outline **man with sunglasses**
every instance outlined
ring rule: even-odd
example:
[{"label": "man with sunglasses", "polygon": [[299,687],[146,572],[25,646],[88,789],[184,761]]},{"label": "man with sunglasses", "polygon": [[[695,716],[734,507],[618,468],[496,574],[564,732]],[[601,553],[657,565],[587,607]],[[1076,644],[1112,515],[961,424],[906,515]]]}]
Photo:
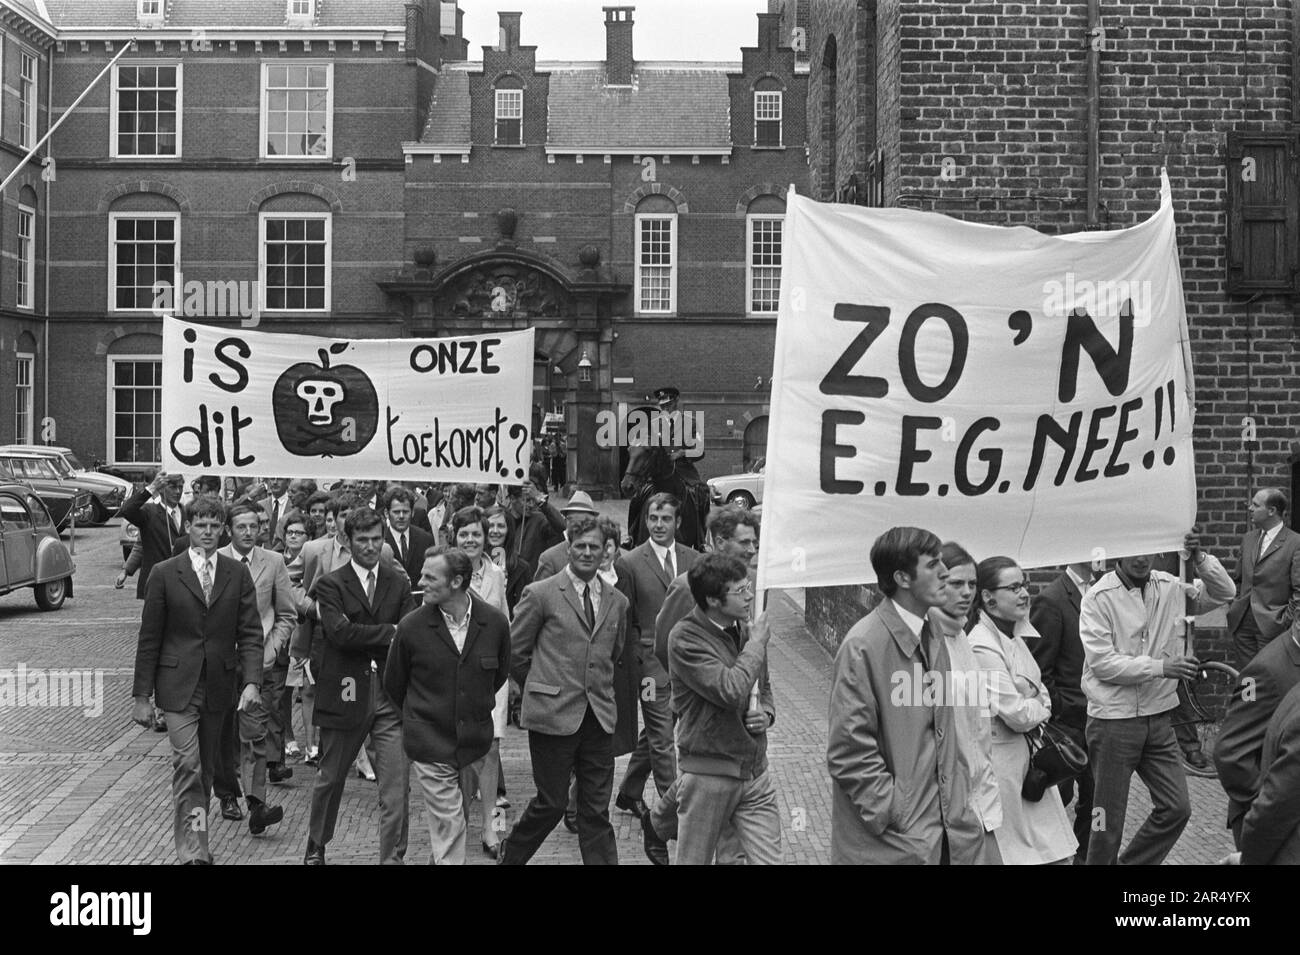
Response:
[{"label": "man with sunglasses", "polygon": [[[1178,706],[1177,681],[1196,677],[1199,663],[1184,644],[1186,597],[1195,597],[1195,612],[1201,614],[1229,602],[1237,591],[1218,559],[1204,552],[1195,533],[1188,533],[1183,544],[1200,580],[1187,586],[1176,576],[1154,568],[1154,555],[1125,556],[1082,597],[1078,627],[1085,654],[1082,687],[1087,700],[1086,739],[1094,778],[1093,829],[1087,853],[1087,865],[1160,865],[1166,858],[1189,820],[1191,810],[1186,775],[1171,716]],[[1135,771],[1148,787],[1153,809],[1124,852],[1120,852],[1131,780]]]}]

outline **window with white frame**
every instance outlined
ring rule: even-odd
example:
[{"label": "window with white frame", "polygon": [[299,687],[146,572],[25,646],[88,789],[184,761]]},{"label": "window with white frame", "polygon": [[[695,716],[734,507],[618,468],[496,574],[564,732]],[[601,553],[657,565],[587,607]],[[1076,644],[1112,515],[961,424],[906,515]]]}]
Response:
[{"label": "window with white frame", "polygon": [[113,464],[145,464],[156,465],[161,463],[161,362],[157,356],[124,355],[108,357],[108,421],[107,444]]},{"label": "window with white frame", "polygon": [[305,64],[283,65],[267,63],[263,65],[263,93],[261,117],[263,158],[312,158],[329,159],[332,153],[332,64]]},{"label": "window with white frame", "polygon": [[19,91],[19,145],[29,148],[35,144],[36,139],[38,92],[35,55],[20,50]]},{"label": "window with white frame", "polygon": [[635,292],[638,314],[673,314],[676,309],[676,214],[642,214],[636,216],[636,269]]},{"label": "window with white frame", "polygon": [[260,217],[260,261],[259,276],[262,298],[261,309],[269,311],[305,310],[326,311],[330,308],[331,262],[331,219],[329,213],[264,213]]},{"label": "window with white frame", "polygon": [[139,20],[161,20],[163,17],[163,0],[138,0],[137,9],[137,15]]},{"label": "window with white frame", "polygon": [[35,268],[35,210],[30,207],[20,204],[18,208],[17,223],[18,232],[17,241],[17,276],[16,307],[24,309],[34,308]]},{"label": "window with white frame", "polygon": [[34,391],[33,386],[34,354],[18,352],[16,356],[15,413],[15,444],[34,444]]},{"label": "window with white frame", "polygon": [[113,157],[179,157],[181,153],[181,66],[177,64],[149,64],[114,67],[113,81],[110,148]]},{"label": "window with white frame", "polygon": [[[109,309],[116,311],[172,309],[180,303],[180,290],[174,288],[179,264],[179,237],[180,223],[178,214],[140,214],[110,213],[109,270]],[[159,283],[166,283],[167,289],[157,287]]]},{"label": "window with white frame", "polygon": [[500,145],[521,145],[522,139],[523,89],[500,89],[495,91],[495,144]]},{"label": "window with white frame", "polygon": [[309,19],[312,15],[312,0],[289,0],[288,7],[288,15],[290,19]]},{"label": "window with white frame", "polygon": [[783,145],[782,132],[782,109],[783,97],[781,91],[756,91],[754,95],[754,115],[755,145],[765,147],[779,147]]},{"label": "window with white frame", "polygon": [[778,308],[782,251],[783,217],[750,215],[747,219],[747,267],[748,313],[754,315],[775,315]]}]

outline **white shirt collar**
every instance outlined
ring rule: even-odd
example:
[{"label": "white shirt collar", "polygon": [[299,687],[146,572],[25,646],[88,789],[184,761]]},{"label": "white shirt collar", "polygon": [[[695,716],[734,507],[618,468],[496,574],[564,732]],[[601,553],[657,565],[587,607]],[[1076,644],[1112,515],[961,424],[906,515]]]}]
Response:
[{"label": "white shirt collar", "polygon": [[[666,555],[672,548],[659,545],[652,540],[648,540],[660,564],[663,565]],[[674,557],[674,567],[676,562]]]},{"label": "white shirt collar", "polygon": [[206,563],[209,568],[209,572],[214,575],[217,561],[217,554],[215,551],[211,556],[207,556],[201,548],[193,547],[189,547],[188,552],[195,573],[201,577],[203,565]]},{"label": "white shirt collar", "polygon": [[366,589],[368,575],[374,572],[377,587],[378,569],[378,565],[369,570],[362,568],[355,560],[351,560],[349,564],[361,584],[363,591]]},{"label": "white shirt collar", "polygon": [[1084,579],[1075,571],[1073,567],[1067,567],[1066,572],[1068,577],[1074,584],[1078,590],[1081,596],[1086,594],[1090,587],[1090,581]]},{"label": "white shirt collar", "polygon": [[923,618],[916,615],[902,606],[897,602],[891,600],[900,617],[911,633],[919,639],[922,628],[925,622]]},{"label": "white shirt collar", "polygon": [[1279,532],[1284,523],[1279,523],[1270,530],[1264,531],[1261,540],[1261,553],[1268,547]]}]

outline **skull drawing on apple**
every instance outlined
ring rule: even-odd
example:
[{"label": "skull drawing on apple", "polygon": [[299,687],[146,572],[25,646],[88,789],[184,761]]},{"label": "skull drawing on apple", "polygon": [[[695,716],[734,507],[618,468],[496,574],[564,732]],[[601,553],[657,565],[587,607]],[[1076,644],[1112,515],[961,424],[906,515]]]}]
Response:
[{"label": "skull drawing on apple", "polygon": [[299,362],[288,368],[278,379],[273,389],[272,400],[278,435],[283,446],[291,453],[302,456],[348,456],[358,453],[366,447],[378,430],[380,408],[378,396],[372,382],[362,370],[352,365],[331,365],[331,355],[339,355],[348,349],[349,343],[337,343],[318,351],[319,362]]}]

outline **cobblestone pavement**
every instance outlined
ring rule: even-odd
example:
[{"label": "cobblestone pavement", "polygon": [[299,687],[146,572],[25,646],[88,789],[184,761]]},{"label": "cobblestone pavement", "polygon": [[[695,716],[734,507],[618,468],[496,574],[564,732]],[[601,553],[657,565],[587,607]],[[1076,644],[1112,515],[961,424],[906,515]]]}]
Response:
[{"label": "cobblestone pavement", "polygon": [[[139,728],[129,721],[131,679],[139,607],[131,585],[119,592],[111,584],[120,562],[116,527],[78,530],[76,595],[57,613],[40,613],[29,590],[0,597],[0,669],[92,669],[103,679],[98,707],[91,692],[75,706],[26,705],[0,708],[0,861],[7,863],[169,863],[175,860],[170,821],[170,755],[166,736]],[[784,820],[785,860],[790,863],[827,863],[829,856],[829,784],[824,767],[827,696],[831,659],[803,630],[799,594],[780,594],[771,601],[776,634],[769,648],[778,719],[769,736],[769,757]],[[312,769],[293,762],[294,778],[271,789],[270,801],[285,806],[285,820],[261,837],[251,837],[246,825],[212,816],[211,847],[217,863],[300,863],[305,844]],[[377,797],[374,784],[355,776],[348,782],[328,858],[331,863],[377,862]],[[1194,817],[1169,861],[1177,863],[1213,863],[1232,848],[1222,825],[1224,798],[1215,779],[1190,779]],[[503,825],[510,826],[533,792],[525,733],[512,726],[502,743],[510,805]],[[629,814],[611,809],[621,863],[645,865],[638,826]],[[539,863],[578,863],[577,837],[560,827],[550,836],[534,860]],[[409,862],[427,861],[429,840],[417,787],[412,791]],[[1131,834],[1149,809],[1144,786],[1135,780],[1126,827]],[[467,858],[477,865],[491,862],[478,849],[480,812],[474,805]],[[602,511],[625,516],[624,502],[601,502]],[[615,769],[620,779],[627,757],[621,757]]]}]

